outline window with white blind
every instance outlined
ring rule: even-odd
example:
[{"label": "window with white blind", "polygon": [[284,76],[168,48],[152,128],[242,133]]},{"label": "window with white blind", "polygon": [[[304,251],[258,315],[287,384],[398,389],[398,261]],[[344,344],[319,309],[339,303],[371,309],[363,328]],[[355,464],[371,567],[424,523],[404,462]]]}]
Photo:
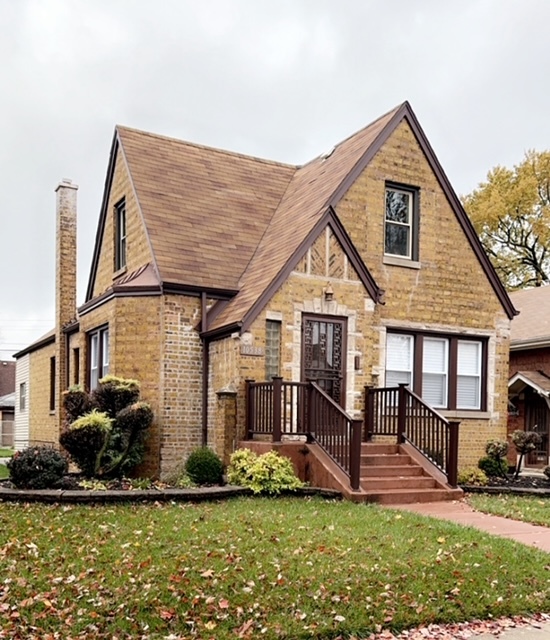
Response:
[{"label": "window with white blind", "polygon": [[486,356],[486,341],[460,338],[456,336],[440,336],[423,333],[407,334],[388,331],[386,345],[386,387],[394,387],[401,383],[407,384],[409,388],[435,408],[443,409],[484,410],[486,401],[483,391]]},{"label": "window with white blind", "polygon": [[425,337],[423,343],[422,389],[422,398],[432,406],[439,408],[447,406],[448,384],[448,340],[439,338],[431,338]]},{"label": "window with white blind", "polygon": [[413,379],[413,336],[397,334],[388,334],[386,348],[386,386],[390,387],[397,386],[401,383],[411,386]]},{"label": "window with white blind", "polygon": [[100,379],[109,373],[109,332],[107,327],[92,332],[88,335],[89,357],[88,382],[90,390],[94,390],[98,385]]},{"label": "window with white blind", "polygon": [[482,366],[481,368],[481,343],[470,341],[458,341],[457,350],[457,408],[464,409],[479,409],[480,407]]}]

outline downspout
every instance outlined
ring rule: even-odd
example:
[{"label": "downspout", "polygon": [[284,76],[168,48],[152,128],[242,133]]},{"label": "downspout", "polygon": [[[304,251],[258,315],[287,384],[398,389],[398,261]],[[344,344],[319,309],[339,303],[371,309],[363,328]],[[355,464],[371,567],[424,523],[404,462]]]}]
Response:
[{"label": "downspout", "polygon": [[201,292],[201,321],[202,361],[203,366],[202,375],[202,446],[206,447],[208,443],[208,383],[209,361],[209,347],[208,340],[204,335],[207,329],[207,315],[206,292]]}]

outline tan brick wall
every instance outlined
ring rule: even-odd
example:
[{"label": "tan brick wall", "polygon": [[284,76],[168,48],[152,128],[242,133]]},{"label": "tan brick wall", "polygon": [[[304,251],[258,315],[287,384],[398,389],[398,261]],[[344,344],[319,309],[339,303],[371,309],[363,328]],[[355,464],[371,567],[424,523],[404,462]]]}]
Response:
[{"label": "tan brick wall", "polygon": [[199,298],[173,295],[165,295],[163,299],[162,385],[161,407],[162,439],[160,446],[161,464],[162,474],[186,458],[193,449],[201,446],[202,438],[202,344],[196,327],[200,323],[201,313],[201,303]]},{"label": "tan brick wall", "polygon": [[114,218],[114,206],[124,197],[126,202],[126,226],[127,232],[126,255],[126,272],[130,273],[153,260],[149,242],[144,227],[138,205],[127,170],[123,154],[119,148],[116,158],[116,164],[107,209],[103,238],[93,292],[93,298],[105,291],[113,283],[114,265],[114,243],[115,239]]},{"label": "tan brick wall", "polygon": [[59,436],[56,413],[50,411],[50,359],[56,355],[55,343],[52,343],[31,353],[29,361],[29,391],[28,395],[29,417],[29,443],[49,443],[57,446]]},{"label": "tan brick wall", "polygon": [[[474,464],[483,453],[486,441],[491,438],[504,438],[506,434],[509,322],[459,224],[439,184],[407,123],[403,122],[385,144],[367,168],[351,187],[337,207],[337,212],[351,238],[380,287],[386,291],[385,305],[380,307],[380,370],[384,370],[385,327],[407,327],[445,332],[469,332],[489,337],[489,370],[491,374],[488,383],[489,412],[485,420],[461,418],[460,439],[460,465]],[[419,268],[409,268],[383,263],[385,184],[387,180],[420,188]]]}]

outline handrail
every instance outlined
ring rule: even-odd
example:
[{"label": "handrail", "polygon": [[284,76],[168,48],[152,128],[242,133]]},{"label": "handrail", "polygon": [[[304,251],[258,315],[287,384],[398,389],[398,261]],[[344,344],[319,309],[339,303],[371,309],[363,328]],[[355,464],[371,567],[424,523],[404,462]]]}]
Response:
[{"label": "handrail", "polygon": [[449,485],[457,487],[458,453],[458,432],[459,422],[449,421],[428,404],[404,384],[400,384],[397,388],[365,388],[366,424],[366,436],[368,440],[374,435],[395,435],[399,444],[408,442],[428,460],[446,474]]}]

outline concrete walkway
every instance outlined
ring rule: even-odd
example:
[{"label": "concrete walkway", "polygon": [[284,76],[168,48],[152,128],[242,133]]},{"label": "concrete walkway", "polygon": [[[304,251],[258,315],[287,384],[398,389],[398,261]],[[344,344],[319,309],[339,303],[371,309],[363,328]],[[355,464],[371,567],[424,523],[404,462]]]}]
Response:
[{"label": "concrete walkway", "polygon": [[[526,545],[533,546],[550,553],[550,528],[534,525],[505,518],[477,512],[464,501],[449,501],[445,502],[396,505],[392,508],[405,510],[437,518],[451,521],[462,525],[474,527],[494,535],[510,538]],[[550,640],[550,621],[539,624],[509,629],[498,634],[486,633],[472,637],[472,640],[492,640],[496,638],[500,640]]]},{"label": "concrete walkway", "polygon": [[462,525],[471,526],[495,535],[510,538],[524,544],[533,546],[550,553],[550,528],[513,520],[498,516],[490,515],[475,511],[464,501],[442,501],[434,503],[424,503],[397,505],[393,507],[441,519],[452,521]]}]

